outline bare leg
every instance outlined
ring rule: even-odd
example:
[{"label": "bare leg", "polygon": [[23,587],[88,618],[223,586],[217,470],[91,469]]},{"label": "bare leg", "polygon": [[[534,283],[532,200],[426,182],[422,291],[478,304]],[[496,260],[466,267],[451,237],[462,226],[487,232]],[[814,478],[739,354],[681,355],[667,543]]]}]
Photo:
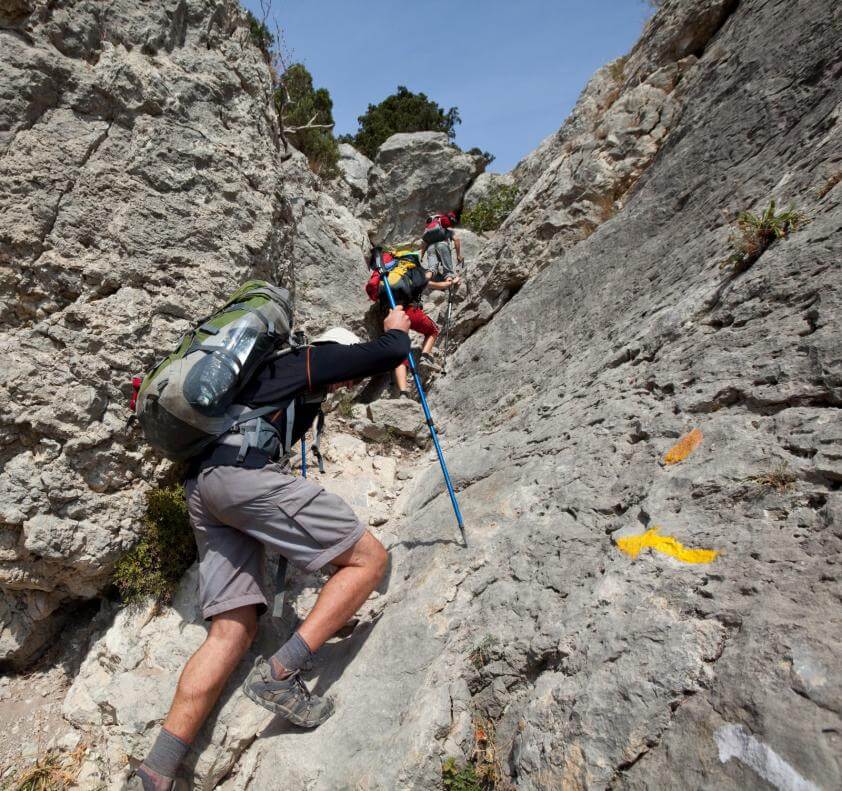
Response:
[{"label": "bare leg", "polygon": [[425,339],[422,348],[422,354],[429,354],[431,351],[437,339],[437,335],[429,335],[425,337]]},{"label": "bare leg", "polygon": [[192,742],[217,700],[226,682],[253,640],[257,630],[256,605],[249,605],[214,616],[207,639],[188,661],[180,677],[172,705],[164,724],[166,730],[188,743]]},{"label": "bare leg", "polygon": [[407,391],[407,367],[401,363],[394,371],[395,381],[397,387],[399,391]]},{"label": "bare leg", "polygon": [[297,631],[312,652],[316,651],[354,615],[379,583],[385,573],[388,557],[386,550],[375,537],[366,531],[360,540],[350,549],[332,560],[331,564],[341,567],[323,587],[313,609]]}]

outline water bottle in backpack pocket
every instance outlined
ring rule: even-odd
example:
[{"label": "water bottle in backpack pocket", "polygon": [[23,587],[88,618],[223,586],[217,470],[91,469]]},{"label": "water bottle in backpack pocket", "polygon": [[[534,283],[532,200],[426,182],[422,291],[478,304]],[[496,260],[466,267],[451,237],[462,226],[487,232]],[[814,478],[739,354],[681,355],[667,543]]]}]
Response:
[{"label": "water bottle in backpack pocket", "polygon": [[185,377],[183,393],[188,403],[201,412],[208,415],[218,414],[230,405],[236,392],[236,384],[250,361],[261,359],[275,347],[274,340],[266,331],[266,324],[256,314],[248,314],[217,331],[209,327],[213,332],[197,347],[207,353],[195,363]]},{"label": "water bottle in backpack pocket", "polygon": [[264,281],[247,282],[231,296],[224,306],[183,338],[177,349],[145,376],[137,394],[136,413],[147,441],[166,456],[175,460],[187,459],[196,455],[217,438],[237,425],[243,410],[236,405],[236,397],[255,371],[271,354],[289,344],[292,316],[291,300],[288,292]]}]

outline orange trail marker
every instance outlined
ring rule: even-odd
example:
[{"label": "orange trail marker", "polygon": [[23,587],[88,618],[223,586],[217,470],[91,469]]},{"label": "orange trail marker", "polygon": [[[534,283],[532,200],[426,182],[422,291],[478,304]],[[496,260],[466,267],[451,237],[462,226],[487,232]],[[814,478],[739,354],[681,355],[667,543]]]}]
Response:
[{"label": "orange trail marker", "polygon": [[660,535],[656,526],[642,534],[624,537],[617,539],[616,544],[621,551],[633,558],[637,558],[640,552],[646,548],[651,548],[685,563],[698,564],[709,563],[713,561],[719,553],[715,550],[687,548],[673,537]]},{"label": "orange trail marker", "polygon": [[703,438],[702,432],[697,428],[685,435],[670,449],[664,457],[664,464],[669,465],[678,463],[684,460],[696,450],[702,442]]}]

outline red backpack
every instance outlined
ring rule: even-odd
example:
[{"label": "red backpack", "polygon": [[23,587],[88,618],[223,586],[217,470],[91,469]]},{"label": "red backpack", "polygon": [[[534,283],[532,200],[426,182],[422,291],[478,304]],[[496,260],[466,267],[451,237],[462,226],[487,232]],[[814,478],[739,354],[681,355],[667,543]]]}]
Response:
[{"label": "red backpack", "polygon": [[448,237],[446,230],[456,225],[456,216],[454,212],[442,213],[432,215],[427,218],[424,232],[421,239],[429,246],[438,242],[445,241]]}]

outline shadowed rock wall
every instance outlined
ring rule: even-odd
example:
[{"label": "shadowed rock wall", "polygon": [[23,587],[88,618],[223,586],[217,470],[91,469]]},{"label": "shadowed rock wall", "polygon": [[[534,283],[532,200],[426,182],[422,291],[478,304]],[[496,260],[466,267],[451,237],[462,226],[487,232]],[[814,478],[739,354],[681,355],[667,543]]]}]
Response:
[{"label": "shadowed rock wall", "polygon": [[0,269],[2,379],[0,383],[0,623],[0,659],[20,661],[39,649],[57,622],[56,610],[68,599],[93,596],[107,580],[115,560],[135,539],[143,512],[144,481],[155,479],[157,462],[126,422],[131,375],[148,367],[189,327],[188,318],[207,311],[247,276],[273,277],[280,271],[286,208],[278,189],[277,132],[266,63],[252,44],[238,6],[223,0],[173,0],[151,4],[79,1],[59,5],[37,1],[4,8],[0,44]]}]

